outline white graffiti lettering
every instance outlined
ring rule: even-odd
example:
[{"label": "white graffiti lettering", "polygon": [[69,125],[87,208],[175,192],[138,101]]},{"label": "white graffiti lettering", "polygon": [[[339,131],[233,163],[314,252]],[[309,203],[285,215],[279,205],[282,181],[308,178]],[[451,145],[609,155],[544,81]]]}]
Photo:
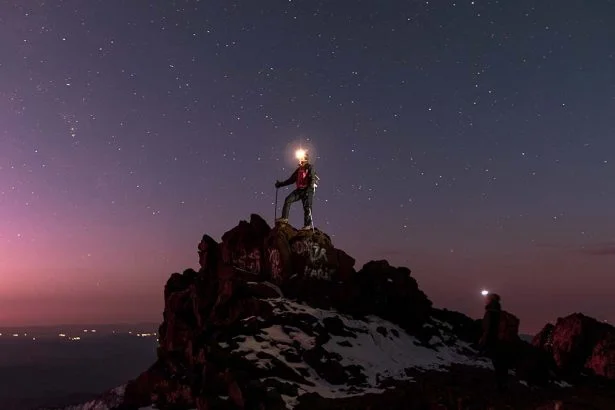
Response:
[{"label": "white graffiti lettering", "polygon": [[250,272],[250,273],[259,274],[261,270],[261,258],[260,252],[257,248],[248,253],[245,249],[241,249],[238,256],[234,254],[233,261],[234,266],[242,270]]},{"label": "white graffiti lettering", "polygon": [[327,249],[321,246],[309,238],[304,240],[294,242],[292,246],[293,252],[306,257],[306,265],[303,272],[304,276],[320,279],[330,280],[334,269],[328,269]]},{"label": "white graffiti lettering", "polygon": [[329,271],[329,270],[323,267],[315,268],[316,267],[305,266],[304,272],[304,276],[318,279],[331,280],[332,276],[333,270]]}]

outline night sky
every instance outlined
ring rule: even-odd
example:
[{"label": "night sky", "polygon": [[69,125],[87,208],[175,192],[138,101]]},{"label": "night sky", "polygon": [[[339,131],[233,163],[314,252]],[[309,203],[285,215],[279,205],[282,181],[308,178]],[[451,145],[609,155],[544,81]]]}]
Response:
[{"label": "night sky", "polygon": [[[615,321],[615,210],[615,4],[611,1],[273,1],[27,1],[0,4],[0,325],[162,320],[163,285],[172,272],[197,267],[196,245],[205,232],[217,238],[254,212],[273,222],[276,179],[286,179],[294,169],[293,149],[300,145],[309,148],[321,180],[314,201],[314,224],[331,235],[335,244],[357,258],[357,268],[370,259],[388,259],[392,264],[408,266],[434,304],[477,316],[482,314],[481,287],[501,293],[504,308],[520,316],[523,331],[536,332],[545,322],[578,310],[603,320]],[[291,224],[302,226],[301,204],[291,208]]]}]

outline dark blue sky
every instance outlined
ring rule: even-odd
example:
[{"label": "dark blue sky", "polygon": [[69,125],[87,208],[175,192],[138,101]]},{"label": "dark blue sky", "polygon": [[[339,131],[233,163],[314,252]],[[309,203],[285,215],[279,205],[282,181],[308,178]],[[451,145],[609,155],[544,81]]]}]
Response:
[{"label": "dark blue sky", "polygon": [[[0,322],[157,320],[162,306],[162,286],[169,273],[196,266],[196,243],[204,232],[217,237],[254,211],[273,221],[274,181],[289,176],[294,165],[292,151],[299,143],[310,147],[321,181],[315,200],[314,222],[361,263],[374,258],[410,267],[424,289],[437,304],[478,316],[482,307],[477,292],[484,286],[501,292],[505,306],[519,315],[529,332],[560,315],[578,311],[615,321],[615,309],[610,301],[615,287],[614,189],[615,141],[615,4],[611,1],[484,2],[350,1],[185,1],[127,2],[93,1],[21,2],[0,5],[0,300],[12,308]],[[291,210],[291,223],[302,225],[300,204]]]}]

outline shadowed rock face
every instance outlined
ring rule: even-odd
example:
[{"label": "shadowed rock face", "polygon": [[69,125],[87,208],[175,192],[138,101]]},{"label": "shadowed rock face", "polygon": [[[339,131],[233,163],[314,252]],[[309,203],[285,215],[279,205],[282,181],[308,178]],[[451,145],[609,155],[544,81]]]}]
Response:
[{"label": "shadowed rock face", "polygon": [[555,325],[547,324],[540,333],[536,335],[532,343],[544,351],[549,353],[560,370],[568,375],[574,375],[586,371],[615,380],[615,327],[578,313],[566,317],[558,319]]},{"label": "shadowed rock face", "polygon": [[[356,272],[354,259],[334,246],[329,236],[318,230],[311,231],[297,230],[286,224],[270,227],[259,215],[252,215],[249,222],[243,221],[222,236],[221,244],[205,234],[198,245],[199,271],[189,270],[171,275],[164,288],[165,307],[159,331],[158,361],[136,379],[128,383],[118,409],[136,409],[154,404],[160,409],[311,409],[375,409],[386,408],[409,409],[483,409],[464,395],[484,398],[492,383],[491,364],[473,348],[480,334],[481,322],[456,312],[435,309],[407,268],[394,267],[385,261],[371,261]],[[516,356],[516,374],[533,385],[550,385],[550,357],[545,351],[519,340]],[[591,350],[612,352],[611,339],[599,339],[605,342],[592,344]],[[601,368],[603,362],[585,359],[585,363]],[[462,389],[453,400],[452,385]],[[537,340],[551,340],[540,334]],[[519,395],[528,404],[531,398]]]},{"label": "shadowed rock face", "polygon": [[[124,406],[144,406],[154,402],[160,407],[191,406],[202,408],[230,403],[239,408],[284,408],[297,405],[302,395],[313,393],[330,399],[380,391],[386,380],[407,380],[415,369],[439,369],[455,362],[466,362],[471,345],[458,339],[450,329],[440,330],[431,317],[431,303],[406,268],[394,268],[385,261],[371,261],[358,272],[354,270],[354,259],[333,246],[329,236],[319,231],[297,230],[288,225],[279,225],[271,229],[258,215],[252,215],[249,222],[243,221],[223,235],[220,245],[206,234],[198,245],[200,271],[189,270],[171,275],[165,286],[164,320],[159,329],[158,362],[127,386]],[[485,361],[471,359],[472,365],[489,366]]]},{"label": "shadowed rock face", "polygon": [[[355,260],[334,246],[329,236],[319,230],[298,230],[287,224],[280,224],[271,229],[261,217],[252,214],[250,222],[242,221],[234,228],[223,235],[220,254],[224,264],[232,266],[243,280],[268,281],[279,286],[286,297],[299,300],[316,307],[337,309],[345,313],[356,315],[377,314],[407,329],[417,329],[425,322],[431,311],[431,302],[419,288],[409,269],[392,267],[385,261],[374,261],[367,264],[357,273],[354,268]],[[216,247],[206,235],[200,247],[210,249]],[[206,264],[201,263],[201,270],[206,269]]]}]

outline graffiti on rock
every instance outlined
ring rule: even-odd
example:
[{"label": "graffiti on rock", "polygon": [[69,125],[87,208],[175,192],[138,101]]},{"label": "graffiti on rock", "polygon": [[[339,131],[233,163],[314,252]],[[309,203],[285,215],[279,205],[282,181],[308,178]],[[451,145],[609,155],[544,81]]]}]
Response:
[{"label": "graffiti on rock", "polygon": [[304,275],[308,277],[330,280],[334,270],[328,268],[327,249],[321,246],[317,243],[308,238],[304,240],[294,242],[292,246],[292,251],[307,258],[307,262],[304,271]]},{"label": "graffiti on rock", "polygon": [[312,242],[309,240],[304,240],[306,241],[297,241],[292,244],[292,251],[295,253],[302,255],[306,253],[308,249],[308,243]]},{"label": "graffiti on rock", "polygon": [[261,258],[260,251],[257,249],[252,250],[251,252],[247,252],[245,249],[241,249],[239,253],[233,255],[233,264],[236,268],[255,274],[259,274],[261,271]]},{"label": "graffiti on rock", "polygon": [[279,281],[282,279],[282,268],[281,256],[279,250],[274,248],[268,250],[268,258],[271,269],[272,280]]}]

